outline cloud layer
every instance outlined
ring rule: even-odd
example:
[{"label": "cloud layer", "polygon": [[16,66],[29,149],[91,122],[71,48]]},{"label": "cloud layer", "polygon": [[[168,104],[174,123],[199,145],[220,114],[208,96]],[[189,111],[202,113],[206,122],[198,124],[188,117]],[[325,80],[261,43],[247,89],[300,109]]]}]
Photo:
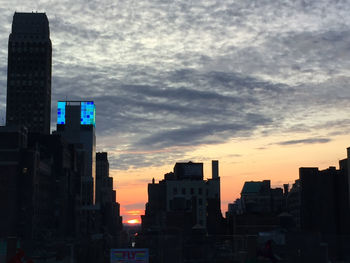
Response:
[{"label": "cloud layer", "polygon": [[234,138],[245,138],[275,134],[299,134],[307,140],[292,139],[278,144],[285,145],[300,143],[323,143],[329,141],[329,136],[344,133],[344,127],[330,123],[349,123],[346,107],[350,96],[349,77],[350,4],[345,1],[322,0],[318,1],[213,1],[160,0],[156,1],[68,0],[57,2],[47,0],[9,1],[0,0],[2,13],[0,27],[0,86],[0,114],[4,115],[6,96],[7,41],[14,11],[29,11],[36,10],[47,13],[50,22],[51,38],[53,44],[52,123],[53,129],[56,121],[56,101],[66,99],[95,100],[97,107],[97,149],[110,151],[111,167],[115,169],[128,169],[132,167],[144,167],[172,163],[200,145],[224,143]]}]

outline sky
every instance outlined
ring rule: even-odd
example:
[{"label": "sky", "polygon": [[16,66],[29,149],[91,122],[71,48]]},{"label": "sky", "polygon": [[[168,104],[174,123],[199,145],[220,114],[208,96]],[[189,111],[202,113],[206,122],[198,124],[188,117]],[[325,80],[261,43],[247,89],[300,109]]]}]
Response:
[{"label": "sky", "polygon": [[347,134],[350,127],[349,105],[350,55],[350,2],[333,0],[304,1],[286,0],[204,0],[200,1],[184,0],[25,0],[0,0],[0,124],[4,122],[6,105],[7,44],[14,12],[45,12],[49,18],[52,46],[52,131],[56,127],[57,100],[94,100],[96,105],[97,151],[108,151],[110,169],[124,221],[140,218],[147,201],[147,185],[152,179],[161,180],[164,174],[172,170],[176,162],[191,161],[204,163],[205,178],[211,177],[211,160],[219,160],[222,208],[224,213],[228,204],[238,198],[244,181],[270,179],[273,186],[294,182],[298,177],[298,167],[316,166],[321,169],[338,165],[339,160],[346,157],[346,148],[350,145]]}]

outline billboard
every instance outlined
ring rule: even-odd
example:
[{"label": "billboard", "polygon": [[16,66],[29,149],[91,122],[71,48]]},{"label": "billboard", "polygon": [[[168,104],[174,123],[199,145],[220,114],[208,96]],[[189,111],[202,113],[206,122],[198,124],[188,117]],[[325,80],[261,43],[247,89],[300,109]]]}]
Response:
[{"label": "billboard", "polygon": [[81,102],[81,125],[94,125],[95,127],[95,113],[96,109],[93,101],[90,101],[86,102]]},{"label": "billboard", "polygon": [[131,248],[129,249],[111,249],[110,262],[111,263],[148,263],[149,261],[149,253],[148,249],[135,249]]},{"label": "billboard", "polygon": [[58,101],[57,108],[57,124],[66,124],[66,106],[69,106],[68,107],[73,103],[79,103],[80,107],[81,115],[81,125],[94,125],[95,127],[96,115],[96,109],[95,105],[93,101]]},{"label": "billboard", "polygon": [[59,101],[57,105],[57,124],[65,124],[65,112],[66,102]]}]

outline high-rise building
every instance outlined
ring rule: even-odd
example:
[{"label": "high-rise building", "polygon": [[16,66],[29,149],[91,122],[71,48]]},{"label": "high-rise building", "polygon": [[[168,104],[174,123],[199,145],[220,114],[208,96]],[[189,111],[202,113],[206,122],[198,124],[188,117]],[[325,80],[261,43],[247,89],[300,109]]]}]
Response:
[{"label": "high-rise building", "polygon": [[300,200],[300,211],[299,215],[301,232],[320,237],[323,243],[327,245],[329,260],[335,259],[343,260],[343,262],[349,262],[350,258],[349,253],[349,247],[350,243],[349,236],[350,232],[349,221],[350,217],[349,200],[348,175],[349,173],[348,166],[350,155],[349,157],[349,150],[347,158],[339,161],[339,170],[332,166],[324,170],[320,170],[316,167],[303,167],[299,168],[299,172],[300,188],[299,192]]},{"label": "high-rise building", "polygon": [[116,201],[116,192],[113,188],[113,177],[109,177],[109,167],[108,156],[107,152],[97,152],[96,155],[96,204],[100,207],[102,215],[101,223],[104,227],[105,233],[110,235],[114,241],[111,242],[117,245],[118,235],[122,228],[122,218],[120,215],[120,205]]},{"label": "high-rise building", "polygon": [[52,48],[49,30],[49,22],[45,13],[15,13],[13,17],[12,30],[9,37],[8,48],[8,72],[7,91],[6,126],[17,125],[25,125],[30,132],[39,132],[49,134],[50,130],[51,96],[51,77],[52,55]]},{"label": "high-rise building", "polygon": [[90,205],[95,203],[96,167],[96,148],[95,125],[95,105],[93,101],[59,101],[58,104],[57,127],[57,134],[59,134],[70,143],[80,146],[80,150],[84,152],[85,159],[84,166],[85,173],[82,179],[82,199],[83,205]]}]

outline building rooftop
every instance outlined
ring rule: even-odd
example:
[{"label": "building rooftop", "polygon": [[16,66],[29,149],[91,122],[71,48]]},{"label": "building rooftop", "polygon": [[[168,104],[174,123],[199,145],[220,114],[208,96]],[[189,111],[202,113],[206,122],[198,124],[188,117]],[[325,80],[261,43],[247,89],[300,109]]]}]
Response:
[{"label": "building rooftop", "polygon": [[263,183],[261,182],[256,182],[250,181],[252,182],[245,182],[245,183],[242,190],[242,194],[257,193],[259,193],[263,185]]},{"label": "building rooftop", "polygon": [[49,22],[47,17],[45,13],[21,13],[15,12],[14,16],[13,17],[12,30],[12,34],[19,35],[37,35],[44,36],[48,38],[49,38]]}]

